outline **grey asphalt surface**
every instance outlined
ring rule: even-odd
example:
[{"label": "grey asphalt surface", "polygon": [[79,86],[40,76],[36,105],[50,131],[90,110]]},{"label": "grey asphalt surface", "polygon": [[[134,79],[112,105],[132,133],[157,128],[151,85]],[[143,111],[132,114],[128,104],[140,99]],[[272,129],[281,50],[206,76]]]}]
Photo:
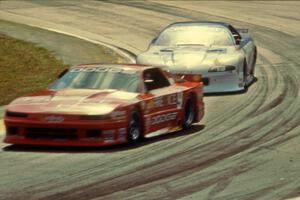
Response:
[{"label": "grey asphalt surface", "polygon": [[229,22],[238,27],[248,27],[258,46],[259,58],[256,70],[257,82],[252,85],[246,93],[238,94],[209,96],[205,97],[206,113],[204,120],[189,131],[176,133],[166,136],[148,140],[134,147],[122,146],[103,148],[64,148],[12,146],[1,143],[0,161],[0,199],[178,199],[282,199],[300,196],[300,150],[299,146],[300,138],[299,61],[299,40],[300,2],[258,1],[243,2],[177,1],[118,1],[110,2],[88,1],[63,1],[0,1],[0,18],[7,20],[69,32],[80,36],[105,42],[128,50],[136,54],[146,49],[149,42],[163,27],[175,21],[198,20],[215,20]]}]

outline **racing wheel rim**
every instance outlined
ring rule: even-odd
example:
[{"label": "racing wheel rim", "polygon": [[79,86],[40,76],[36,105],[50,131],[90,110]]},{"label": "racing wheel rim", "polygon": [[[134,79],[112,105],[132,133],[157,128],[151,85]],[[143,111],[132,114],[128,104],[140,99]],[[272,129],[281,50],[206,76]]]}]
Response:
[{"label": "racing wheel rim", "polygon": [[130,143],[132,143],[138,141],[140,137],[141,132],[140,131],[139,119],[137,115],[138,114],[133,114],[129,124],[128,135],[128,139]]}]

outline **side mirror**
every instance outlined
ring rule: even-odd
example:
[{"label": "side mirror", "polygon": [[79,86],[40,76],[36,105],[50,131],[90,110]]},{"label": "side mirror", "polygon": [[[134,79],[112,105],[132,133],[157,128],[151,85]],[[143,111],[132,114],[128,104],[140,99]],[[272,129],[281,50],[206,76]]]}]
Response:
[{"label": "side mirror", "polygon": [[235,40],[236,45],[240,45],[241,40],[241,36],[237,34],[234,34],[233,36]]},{"label": "side mirror", "polygon": [[156,37],[152,39],[151,44],[154,44],[156,42],[157,38],[158,37]]},{"label": "side mirror", "polygon": [[153,87],[154,80],[150,78],[146,78],[144,81],[144,84],[146,93],[150,93],[148,92],[150,91],[154,88]]},{"label": "side mirror", "polygon": [[241,41],[241,38],[237,38],[236,41],[236,45],[240,45]]},{"label": "side mirror", "polygon": [[155,81],[152,79],[145,79],[144,82],[145,84],[152,83]]},{"label": "side mirror", "polygon": [[157,38],[156,36],[155,38],[153,38],[148,46],[148,51],[152,45],[156,42]]},{"label": "side mirror", "polygon": [[184,75],[173,74],[172,76],[173,80],[177,83],[181,83],[187,81],[184,79]]}]

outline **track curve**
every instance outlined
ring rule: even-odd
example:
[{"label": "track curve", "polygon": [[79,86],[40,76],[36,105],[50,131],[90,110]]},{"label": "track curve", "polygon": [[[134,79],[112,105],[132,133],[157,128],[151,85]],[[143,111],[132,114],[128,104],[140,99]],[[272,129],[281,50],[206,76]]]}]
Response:
[{"label": "track curve", "polygon": [[248,92],[243,94],[205,97],[206,109],[205,119],[191,130],[149,140],[135,147],[119,147],[90,149],[68,148],[31,148],[10,146],[1,144],[2,149],[1,154],[0,189],[1,199],[154,199],[172,199],[176,198],[193,199],[282,199],[299,195],[300,182],[296,177],[300,176],[299,165],[300,119],[300,103],[299,38],[300,2],[221,2],[177,1],[124,1],[103,2],[91,1],[83,3],[79,1],[38,1],[28,2],[0,1],[0,18],[12,21],[37,25],[45,25],[50,28],[68,32],[92,39],[103,41],[128,50],[134,53],[138,53],[145,49],[154,35],[166,25],[174,21],[193,20],[215,20],[226,21],[238,26],[249,27],[258,45],[259,58],[256,70],[258,81],[249,88]]}]

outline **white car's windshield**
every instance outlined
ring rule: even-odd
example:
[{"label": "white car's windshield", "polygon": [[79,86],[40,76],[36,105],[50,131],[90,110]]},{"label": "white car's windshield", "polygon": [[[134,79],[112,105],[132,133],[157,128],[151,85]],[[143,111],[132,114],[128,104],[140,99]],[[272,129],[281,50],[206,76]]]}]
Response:
[{"label": "white car's windshield", "polygon": [[233,45],[233,41],[229,33],[226,29],[222,27],[212,26],[201,26],[194,25],[190,26],[176,26],[168,28],[161,33],[153,45],[164,46],[168,46],[191,45],[203,45],[208,46],[212,45],[227,46]]},{"label": "white car's windshield", "polygon": [[138,83],[139,77],[137,72],[132,70],[124,70],[117,68],[95,67],[90,67],[86,68],[73,68],[71,69],[51,86],[50,89],[57,90],[69,88],[78,89],[114,89],[126,91],[131,92],[137,92],[138,87]]}]

